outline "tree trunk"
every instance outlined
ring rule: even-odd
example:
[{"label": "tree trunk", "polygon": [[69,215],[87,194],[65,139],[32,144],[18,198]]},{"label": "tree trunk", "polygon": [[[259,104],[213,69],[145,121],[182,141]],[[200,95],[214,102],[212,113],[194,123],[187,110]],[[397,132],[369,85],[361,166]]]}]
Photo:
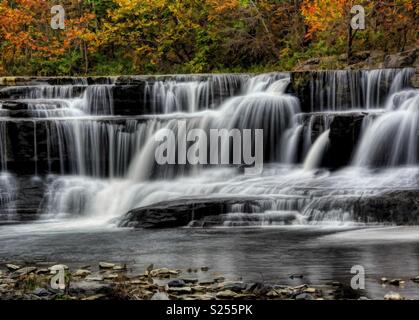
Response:
[{"label": "tree trunk", "polygon": [[350,24],[349,23],[348,27],[347,48],[347,61],[348,65],[351,63],[352,59],[352,51],[353,33],[352,28]]}]

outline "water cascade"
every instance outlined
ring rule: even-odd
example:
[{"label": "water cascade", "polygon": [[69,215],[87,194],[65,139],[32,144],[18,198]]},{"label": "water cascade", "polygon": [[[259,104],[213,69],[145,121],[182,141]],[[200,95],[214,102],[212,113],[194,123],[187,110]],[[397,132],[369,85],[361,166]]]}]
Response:
[{"label": "water cascade", "polygon": [[[361,205],[370,206],[369,199],[381,199],[378,203],[392,201],[389,192],[418,188],[418,117],[419,97],[418,90],[409,88],[409,79],[413,71],[408,69],[311,72],[304,88],[297,88],[292,74],[283,73],[218,75],[147,76],[59,80],[63,83],[26,83],[0,87],[0,161],[2,173],[0,177],[0,210],[4,219],[17,219],[23,211],[33,219],[80,219],[80,223],[128,226],[133,222],[128,219],[127,212],[163,203],[166,207],[179,200],[222,204],[222,210],[202,219],[191,218],[188,225],[192,227],[213,226],[261,226],[299,224],[376,222],[384,219],[378,208],[364,213]],[[263,149],[264,171],[260,176],[245,175],[243,162],[216,165],[210,164],[159,165],[156,161],[157,136],[167,129],[173,130],[176,139],[174,148],[178,159],[178,151],[194,144],[188,141],[185,146],[179,137],[193,129],[199,129],[209,137],[211,129],[263,130]],[[218,156],[233,159],[240,155],[231,145],[220,145]],[[31,190],[31,208],[36,206],[36,212],[29,213],[27,193]],[[309,100],[305,99],[304,92],[308,92]],[[208,143],[208,152],[214,146]]]}]

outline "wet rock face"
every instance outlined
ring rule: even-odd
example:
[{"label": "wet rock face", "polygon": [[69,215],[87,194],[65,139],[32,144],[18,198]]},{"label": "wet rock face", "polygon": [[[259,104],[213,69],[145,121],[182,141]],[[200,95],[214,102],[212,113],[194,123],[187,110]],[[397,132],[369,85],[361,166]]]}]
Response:
[{"label": "wet rock face", "polygon": [[221,221],[216,217],[228,213],[231,209],[233,205],[242,205],[245,212],[247,207],[250,213],[252,206],[257,205],[256,199],[227,199],[181,199],[163,202],[145,207],[132,210],[125,215],[119,223],[119,227],[152,228],[165,228],[185,226],[194,220],[202,220],[200,224],[202,227],[220,224]]},{"label": "wet rock face", "polygon": [[333,169],[342,167],[350,163],[351,156],[354,152],[359,140],[363,120],[366,114],[360,114],[338,115],[334,116],[330,126],[329,142],[329,147],[326,153],[323,161],[323,165]]},{"label": "wet rock face", "polygon": [[363,194],[356,196],[329,196],[322,197],[314,201],[306,211],[309,220],[320,220],[332,215],[335,217],[340,213],[341,220],[354,221],[364,223],[373,223],[403,225],[417,225],[419,222],[419,190],[401,190],[397,191],[388,191],[373,195]]},{"label": "wet rock face", "polygon": [[[311,142],[314,143],[319,136],[328,129],[330,129],[328,146],[326,151],[323,156],[321,166],[332,170],[341,168],[349,164],[358,144],[360,140],[363,121],[368,114],[367,112],[347,112],[343,113],[330,111],[331,112],[308,113],[303,115],[302,122],[304,127],[303,134],[309,131]],[[300,157],[300,161],[305,160]],[[373,115],[368,116],[373,117]]]},{"label": "wet rock face", "polygon": [[[403,225],[417,225],[419,221],[419,190],[404,190],[400,191],[383,192],[373,195],[363,194],[355,196],[352,194],[339,196],[335,195],[317,195],[304,211],[307,221],[315,221],[330,220],[331,216],[340,221],[353,221],[363,223],[373,223]],[[225,214],[231,211],[232,205],[243,205],[243,219],[245,219],[246,211],[250,218],[253,208],[258,205],[258,199],[241,199],[235,200],[218,198],[220,199],[183,199],[163,202],[152,205],[131,210],[119,222],[119,227],[150,228],[171,228],[189,225],[193,227],[208,227],[222,225]]]},{"label": "wet rock face", "polygon": [[413,66],[417,67],[418,63],[417,59],[419,58],[419,51],[418,47],[413,49],[398,53],[397,54],[387,55],[384,60],[384,64],[383,64],[385,68],[401,68]]}]

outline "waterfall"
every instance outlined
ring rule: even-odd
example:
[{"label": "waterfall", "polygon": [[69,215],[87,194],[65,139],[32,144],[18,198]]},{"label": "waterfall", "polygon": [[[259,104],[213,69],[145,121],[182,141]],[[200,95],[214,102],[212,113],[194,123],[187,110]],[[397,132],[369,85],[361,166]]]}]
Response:
[{"label": "waterfall", "polygon": [[386,107],[387,112],[370,123],[364,134],[354,158],[354,165],[361,166],[387,166],[410,165],[417,165],[418,159],[419,109],[419,90],[408,90],[396,93],[391,96]]},{"label": "waterfall", "polygon": [[410,78],[415,71],[411,67],[404,69],[386,69],[368,70],[348,71],[344,70],[332,71],[319,71],[310,75],[310,95],[312,111],[336,110],[363,109],[379,108],[385,102],[388,95],[408,86]]},{"label": "waterfall", "polygon": [[[218,110],[203,112],[189,113],[186,118],[188,121],[188,130],[195,129],[203,129],[208,133],[210,129],[237,129],[241,130],[246,129],[263,129],[264,133],[263,137],[265,154],[263,159],[267,162],[280,160],[281,150],[280,142],[282,135],[293,123],[294,115],[299,112],[299,104],[297,99],[293,96],[285,94],[279,90],[285,90],[287,82],[281,81],[279,86],[273,79],[268,78],[272,80],[264,82],[263,86],[256,88],[255,84],[249,84],[246,89],[249,93],[231,99],[222,104]],[[180,166],[167,165],[162,167],[157,165],[155,159],[155,151],[159,143],[155,140],[153,136],[144,147],[139,151],[130,168],[127,178],[142,181],[154,177],[164,178],[165,179],[172,178],[179,174],[187,172],[187,168]],[[172,119],[165,128],[170,130],[178,134],[177,121]],[[229,154],[231,149],[223,149],[221,153]],[[268,90],[265,92],[257,92],[257,90]],[[276,85],[272,90],[271,84]],[[268,92],[270,88],[272,92]]]},{"label": "waterfall", "polygon": [[121,176],[125,174],[130,163],[131,159],[138,149],[140,149],[161,125],[160,120],[120,120],[116,121],[109,119],[95,120],[97,119],[52,119],[45,122],[48,138],[47,146],[48,154],[48,162],[52,163],[54,159],[58,158],[60,165],[60,170],[62,174],[66,173],[84,175],[91,175],[97,177],[112,177]]},{"label": "waterfall", "polygon": [[[135,208],[178,199],[241,199],[245,202],[231,203],[213,222],[226,226],[258,226],[300,224],[314,224],[322,222],[354,223],[357,218],[353,207],[358,198],[380,196],[392,188],[417,188],[418,122],[419,91],[407,87],[413,69],[354,70],[311,72],[308,89],[311,100],[300,106],[300,100],[290,92],[290,74],[285,73],[214,75],[146,76],[80,80],[61,85],[44,83],[1,88],[0,159],[2,174],[0,178],[0,211],[9,219],[15,217],[17,201],[10,191],[25,186],[27,177],[15,177],[14,170],[24,169],[27,175],[35,175],[46,187],[39,210],[39,218],[50,219],[81,218],[93,223],[114,224],[122,215]],[[211,130],[263,130],[263,174],[252,176],[245,174],[246,165],[239,156],[242,151],[229,144],[210,141],[206,146],[208,152],[219,148],[218,160],[210,155],[208,163],[173,165],[156,163],[156,151],[161,143],[155,139],[169,128],[175,135],[174,148],[177,161],[183,149],[187,150],[196,142],[181,140],[186,133],[198,128],[209,137]],[[338,159],[342,151],[353,164],[349,167],[330,165],[330,153]],[[212,221],[191,221],[191,226],[203,226]],[[230,159],[229,163],[220,164],[222,158]],[[253,153],[256,139],[251,135]],[[375,172],[376,167],[385,167],[379,172]]]},{"label": "waterfall", "polygon": [[162,79],[157,78],[156,81],[146,81],[144,93],[144,101],[145,105],[150,104],[153,114],[166,114],[178,112],[196,112],[202,110],[213,109],[223,101],[237,93],[240,89],[247,76],[235,75],[224,75],[210,75],[204,78],[201,76],[179,76]]},{"label": "waterfall", "polygon": [[81,84],[73,85],[42,85],[14,87],[7,87],[0,90],[3,94],[7,94],[12,97],[17,103],[25,104],[33,117],[42,117],[46,118],[55,117],[63,117],[89,115],[113,115],[113,84],[88,85],[81,81]]},{"label": "waterfall", "polygon": [[321,134],[317,139],[311,148],[308,154],[304,163],[304,169],[307,170],[311,170],[319,167],[321,164],[323,156],[329,142],[329,136],[330,130],[327,130]]}]

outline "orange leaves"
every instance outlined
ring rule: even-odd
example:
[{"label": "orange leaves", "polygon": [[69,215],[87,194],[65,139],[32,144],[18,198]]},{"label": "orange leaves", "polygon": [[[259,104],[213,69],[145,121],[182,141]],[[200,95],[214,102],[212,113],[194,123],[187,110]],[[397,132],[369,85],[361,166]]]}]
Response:
[{"label": "orange leaves", "polygon": [[308,26],[308,32],[305,37],[310,38],[316,33],[328,30],[332,32],[340,30],[332,30],[339,25],[347,23],[346,17],[352,5],[353,1],[349,0],[304,0],[301,7],[301,12]]},{"label": "orange leaves", "polygon": [[51,4],[49,1],[31,0],[16,0],[12,2],[7,0],[0,0],[0,56],[2,63],[7,64],[11,62],[16,63],[20,61],[26,62],[29,57],[36,56],[46,60],[63,56],[69,49],[76,48],[84,41],[88,44],[88,50],[93,51],[95,47],[95,34],[89,30],[89,24],[95,18],[94,14],[88,12],[71,18],[66,17],[64,30],[54,30],[50,27],[51,11]]}]

